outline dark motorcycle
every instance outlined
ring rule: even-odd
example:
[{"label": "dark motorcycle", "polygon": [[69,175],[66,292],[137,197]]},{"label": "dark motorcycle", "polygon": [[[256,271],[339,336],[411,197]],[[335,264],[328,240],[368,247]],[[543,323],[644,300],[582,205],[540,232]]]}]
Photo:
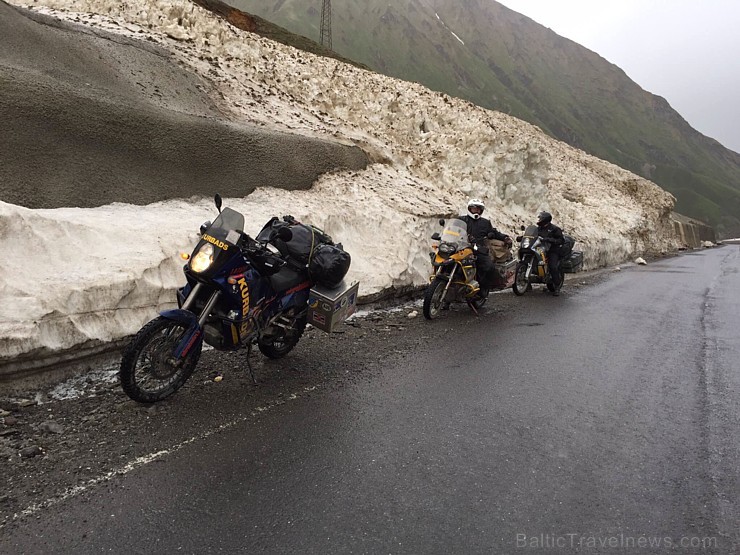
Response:
[{"label": "dark motorcycle", "polygon": [[166,310],[143,327],[124,350],[120,373],[122,388],[129,397],[139,402],[152,403],[164,399],[179,389],[195,370],[204,342],[218,350],[251,349],[254,342],[265,356],[275,359],[283,357],[293,349],[303,334],[307,321],[309,298],[312,282],[306,269],[292,264],[285,251],[285,244],[293,238],[289,226],[262,229],[256,240],[244,233],[244,216],[229,208],[222,209],[222,198],[217,194],[215,200],[219,215],[213,223],[207,222],[201,226],[200,239],[183,269],[188,283],[177,292],[178,309]]},{"label": "dark motorcycle", "polygon": [[583,267],[583,252],[573,250],[576,242],[574,238],[565,234],[563,245],[559,248],[561,257],[559,262],[560,276],[559,283],[554,283],[549,271],[548,260],[548,254],[552,245],[540,238],[537,225],[532,225],[527,227],[522,226],[523,235],[516,238],[520,245],[518,251],[518,262],[516,267],[513,288],[514,293],[519,296],[530,290],[533,283],[544,283],[549,291],[553,292],[559,289],[564,281],[564,273],[577,273]]}]

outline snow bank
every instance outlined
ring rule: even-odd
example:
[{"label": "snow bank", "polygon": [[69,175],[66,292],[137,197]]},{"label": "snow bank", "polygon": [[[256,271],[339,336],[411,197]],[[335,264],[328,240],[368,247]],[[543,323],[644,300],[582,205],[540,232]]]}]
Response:
[{"label": "snow bank", "polygon": [[[173,52],[178,62],[213,82],[219,94],[214,100],[231,120],[261,124],[270,128],[357,144],[376,162],[363,171],[326,174],[307,192],[260,189],[243,199],[225,199],[225,204],[247,215],[247,232],[255,233],[270,216],[288,213],[325,229],[354,256],[350,277],[361,281],[361,295],[426,283],[429,270],[429,235],[437,229],[436,218],[458,213],[470,195],[484,199],[495,226],[512,235],[541,209],[551,210],[557,223],[579,240],[587,267],[615,264],[649,250],[669,250],[677,246],[669,216],[675,199],[655,184],[549,137],[530,124],[427,89],[293,49],[239,30],[187,0],[39,0],[29,8],[155,43]],[[174,289],[183,282],[178,251],[191,251],[201,221],[215,217],[210,199],[191,202],[173,201],[142,207],[115,204],[95,209],[30,210],[0,202],[0,241],[6,262],[0,270],[0,362],[31,353],[69,349],[89,341],[110,341],[135,332],[145,321],[174,301]]]}]

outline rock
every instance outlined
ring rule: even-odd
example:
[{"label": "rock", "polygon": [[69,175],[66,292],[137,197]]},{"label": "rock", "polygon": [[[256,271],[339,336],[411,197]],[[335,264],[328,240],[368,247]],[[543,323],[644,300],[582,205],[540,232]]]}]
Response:
[{"label": "rock", "polygon": [[18,454],[23,458],[32,458],[43,454],[43,450],[37,445],[27,447],[21,450]]},{"label": "rock", "polygon": [[11,412],[7,411],[3,409],[0,409],[0,417],[6,417],[11,415]]},{"label": "rock", "polygon": [[10,427],[16,425],[18,421],[16,417],[10,416],[6,416],[4,420],[5,425]]},{"label": "rock", "polygon": [[52,421],[46,421],[41,423],[38,427],[39,430],[48,433],[60,434],[64,432],[64,428],[56,422]]},{"label": "rock", "polygon": [[34,400],[28,399],[20,399],[17,404],[18,407],[23,408],[24,408],[36,405],[38,403]]},{"label": "rock", "polygon": [[709,241],[702,241],[701,246],[704,248],[711,248],[716,246],[713,242]]},{"label": "rock", "polygon": [[621,271],[621,267],[619,266],[617,266],[613,269],[615,269],[615,271]]},{"label": "rock", "polygon": [[407,314],[407,318],[411,319],[419,317],[418,316],[418,311],[415,310]]},{"label": "rock", "polygon": [[169,27],[164,30],[166,35],[176,40],[181,41],[186,41],[191,38],[188,33],[183,29],[175,25]]},{"label": "rock", "polygon": [[219,375],[213,378],[214,383],[215,382],[221,382],[223,380],[223,376]]},{"label": "rock", "polygon": [[647,262],[641,257],[637,257],[639,258],[635,259],[635,263],[639,265],[647,265]]}]

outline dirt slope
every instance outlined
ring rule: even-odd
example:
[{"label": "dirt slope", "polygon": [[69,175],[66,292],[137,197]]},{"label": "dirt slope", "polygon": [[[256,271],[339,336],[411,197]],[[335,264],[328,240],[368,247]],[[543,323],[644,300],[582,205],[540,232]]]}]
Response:
[{"label": "dirt slope", "polygon": [[0,3],[0,121],[4,121],[0,144],[3,159],[0,168],[0,200],[33,208],[52,208],[62,206],[92,207],[114,202],[145,204],[170,198],[213,195],[217,191],[226,196],[245,196],[256,187],[271,186],[289,189],[307,189],[319,175],[339,167],[364,168],[368,157],[356,147],[234,124],[224,118],[206,94],[208,83],[177,66],[168,53],[153,45],[83,28]]}]

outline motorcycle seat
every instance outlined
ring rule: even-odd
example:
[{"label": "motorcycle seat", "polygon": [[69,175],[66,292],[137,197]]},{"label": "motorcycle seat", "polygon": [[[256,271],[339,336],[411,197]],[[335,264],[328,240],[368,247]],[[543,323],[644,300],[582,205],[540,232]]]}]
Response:
[{"label": "motorcycle seat", "polygon": [[278,272],[268,277],[274,291],[279,292],[285,291],[303,282],[307,279],[304,275],[284,265]]}]

